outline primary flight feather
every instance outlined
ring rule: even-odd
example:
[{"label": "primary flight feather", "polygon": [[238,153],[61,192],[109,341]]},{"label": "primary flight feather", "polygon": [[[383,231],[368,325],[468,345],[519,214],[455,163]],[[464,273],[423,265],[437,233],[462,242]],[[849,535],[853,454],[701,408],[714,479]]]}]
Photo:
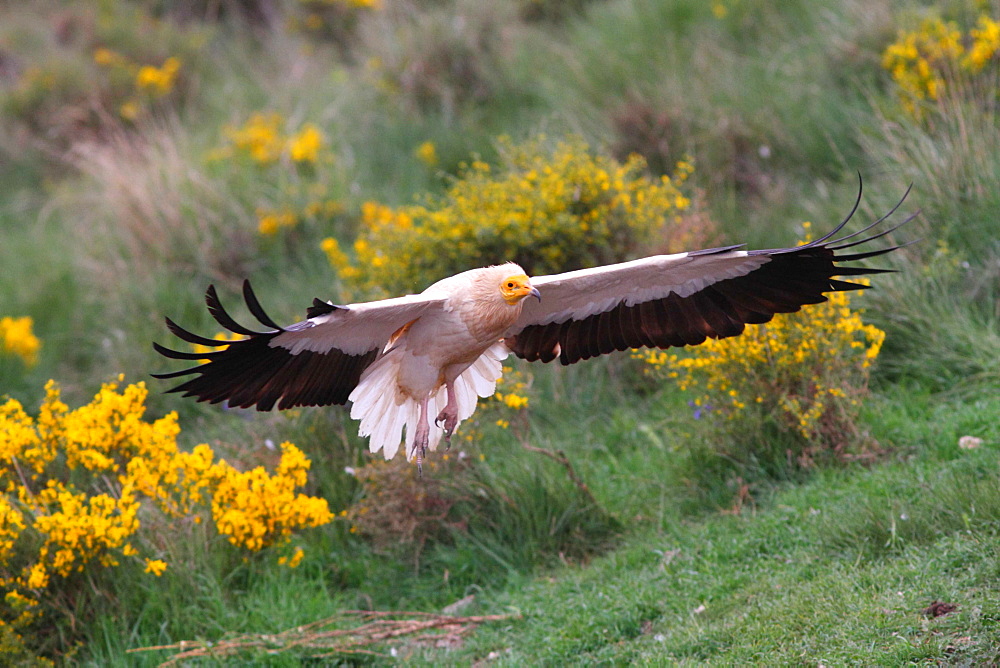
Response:
[{"label": "primary flight feather", "polygon": [[204,401],[265,410],[352,403],[351,417],[360,421],[360,435],[369,437],[370,450],[392,459],[405,437],[406,456],[420,463],[424,455],[474,413],[478,398],[491,396],[502,371],[501,361],[511,352],[528,361],[572,363],[611,352],[634,348],[697,345],[706,339],[738,336],[747,325],[768,322],[774,314],[798,311],[803,305],[826,301],[824,293],[860,289],[867,286],[834,278],[887,271],[839,264],[881,255],[900,247],[845,252],[892,232],[893,228],[863,236],[893,214],[900,204],[863,230],[834,239],[858,208],[859,197],[849,215],[829,235],[795,248],[747,251],[735,246],[648,257],[624,263],[531,278],[515,263],[470,270],[438,281],[419,294],[365,303],[338,305],[315,299],[303,321],[282,328],[266,315],[247,281],[242,288],[247,307],[266,329],[258,332],[240,325],[225,311],[213,286],[205,293],[209,311],[223,327],[246,338],[234,342],[219,341],[193,334],[167,318],[168,329],[186,342],[222,348],[210,353],[180,352],[154,343],[156,350],[168,358],[203,361],[195,367],[154,376],[161,378],[194,376],[170,390]]}]

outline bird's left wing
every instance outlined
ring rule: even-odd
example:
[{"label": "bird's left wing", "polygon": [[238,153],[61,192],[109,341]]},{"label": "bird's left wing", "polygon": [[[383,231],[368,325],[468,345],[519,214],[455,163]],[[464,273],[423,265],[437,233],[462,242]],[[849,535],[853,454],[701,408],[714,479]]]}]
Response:
[{"label": "bird's left wing", "polygon": [[649,257],[625,263],[531,278],[542,299],[525,303],[520,318],[505,336],[506,345],[518,356],[528,360],[548,362],[557,358],[565,365],[602,354],[641,347],[661,348],[701,344],[707,337],[724,338],[741,334],[746,325],[768,322],[774,314],[798,311],[802,306],[827,300],[823,293],[866,288],[833,277],[881,273],[886,270],[838,266],[840,262],[858,260],[890,252],[899,246],[860,252],[837,253],[886,235],[896,227],[856,240],[850,240],[884,222],[899,206],[861,231],[833,240],[856,210],[858,204],[840,225],[823,238],[795,248],[749,251],[736,246]]},{"label": "bird's left wing", "polygon": [[169,390],[212,403],[228,401],[229,405],[269,410],[277,404],[279,409],[301,406],[344,404],[365,370],[381,353],[396,333],[415,320],[444,308],[445,299],[439,295],[413,295],[380,301],[340,306],[316,299],[307,311],[307,319],[286,327],[279,326],[264,312],[248,283],[244,282],[243,291],[248,310],[268,329],[261,331],[251,330],[237,323],[223,308],[213,285],[208,287],[206,300],[210,313],[223,327],[246,338],[235,341],[222,341],[206,338],[185,330],[167,318],[167,327],[179,338],[191,344],[223,348],[213,352],[181,352],[154,343],[154,348],[164,356],[174,359],[203,361],[200,365],[179,371],[152,375],[157,378],[194,377]]}]

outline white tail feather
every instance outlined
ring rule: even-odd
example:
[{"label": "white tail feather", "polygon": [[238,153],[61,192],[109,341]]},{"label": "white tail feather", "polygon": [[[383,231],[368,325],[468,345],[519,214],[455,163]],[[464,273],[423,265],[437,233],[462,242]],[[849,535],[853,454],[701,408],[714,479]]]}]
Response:
[{"label": "white tail feather", "polygon": [[[413,459],[415,435],[420,415],[419,402],[403,394],[398,385],[399,366],[403,356],[390,354],[382,357],[368,368],[349,398],[352,403],[351,418],[360,420],[359,433],[362,437],[369,436],[369,450],[373,453],[382,450],[387,461],[395,456],[403,439],[403,428],[405,424],[405,451],[408,459]],[[495,391],[496,383],[502,374],[502,361],[509,354],[503,343],[497,343],[484,352],[473,364],[460,374],[454,383],[459,424],[474,413],[479,397],[490,397]],[[448,403],[446,390],[442,385],[427,402],[430,431],[428,449],[435,450],[443,435],[443,430],[432,422]]]}]

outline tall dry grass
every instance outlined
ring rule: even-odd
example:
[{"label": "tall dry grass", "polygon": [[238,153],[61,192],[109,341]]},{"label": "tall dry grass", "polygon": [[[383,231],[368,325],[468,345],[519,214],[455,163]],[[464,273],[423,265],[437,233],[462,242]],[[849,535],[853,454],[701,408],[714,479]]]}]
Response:
[{"label": "tall dry grass", "polygon": [[64,194],[62,201],[68,219],[73,222],[73,232],[82,263],[93,279],[111,286],[126,277],[133,286],[161,280],[164,274],[195,273],[220,281],[244,276],[253,254],[254,216],[244,203],[231,197],[224,182],[208,173],[190,137],[175,120],[147,124],[140,133],[122,129],[104,141],[76,144],[69,156],[70,163],[84,176],[81,185]]}]

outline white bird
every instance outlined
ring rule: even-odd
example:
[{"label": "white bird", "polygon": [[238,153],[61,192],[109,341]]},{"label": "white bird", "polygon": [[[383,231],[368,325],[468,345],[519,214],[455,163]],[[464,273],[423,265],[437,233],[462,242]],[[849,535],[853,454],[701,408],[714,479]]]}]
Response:
[{"label": "white bird", "polygon": [[167,318],[168,329],[185,342],[223,348],[209,353],[181,352],[153,344],[167,358],[208,361],[181,371],[153,375],[159,379],[195,375],[172,390],[205,401],[261,410],[352,403],[350,417],[360,421],[360,436],[369,436],[369,448],[391,460],[405,436],[406,456],[418,462],[473,414],[479,397],[491,396],[502,373],[501,361],[511,352],[527,361],[559,361],[564,365],[608,353],[642,347],[662,348],[701,344],[705,339],[741,335],[746,325],[768,322],[774,314],[798,311],[803,305],[826,301],[825,293],[866,288],[834,277],[882,273],[888,270],[842,266],[838,263],[883,255],[901,246],[858,252],[840,253],[883,236],[900,226],[856,239],[890,217],[900,204],[863,230],[833,240],[859,207],[860,195],[849,215],[829,235],[795,248],[745,251],[740,245],[649,257],[627,262],[531,278],[515,263],[469,270],[438,281],[419,294],[372,302],[338,305],[315,298],[305,320],[282,328],[265,314],[247,281],[242,288],[248,309],[268,330],[255,332],[235,322],[223,308],[213,285],[205,294],[210,313],[224,327],[247,338],[233,342],[214,340],[188,332]]}]

